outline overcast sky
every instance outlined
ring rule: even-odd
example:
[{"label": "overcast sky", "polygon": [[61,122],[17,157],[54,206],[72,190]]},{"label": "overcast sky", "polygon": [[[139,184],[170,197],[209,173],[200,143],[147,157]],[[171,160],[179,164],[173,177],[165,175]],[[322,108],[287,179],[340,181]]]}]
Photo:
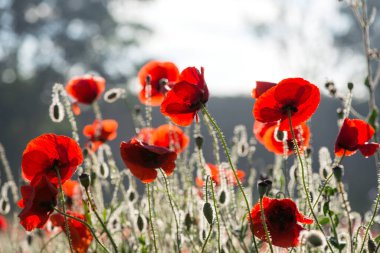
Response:
[{"label": "overcast sky", "polygon": [[[364,79],[364,60],[361,55],[356,55],[349,51],[344,52],[334,47],[333,34],[345,32],[352,24],[348,18],[338,11],[343,4],[333,0],[193,0],[156,0],[148,3],[127,3],[124,7],[117,10],[119,18],[123,18],[125,8],[129,9],[128,19],[140,20],[144,22],[154,30],[154,34],[144,42],[142,50],[144,57],[173,61],[182,69],[188,66],[203,66],[205,70],[205,76],[211,93],[217,95],[249,95],[257,80],[261,80],[277,82],[284,78],[300,76],[322,87],[327,80],[334,80],[338,85],[343,86],[349,81],[359,82]],[[362,89],[358,96],[364,97],[365,93]]]}]

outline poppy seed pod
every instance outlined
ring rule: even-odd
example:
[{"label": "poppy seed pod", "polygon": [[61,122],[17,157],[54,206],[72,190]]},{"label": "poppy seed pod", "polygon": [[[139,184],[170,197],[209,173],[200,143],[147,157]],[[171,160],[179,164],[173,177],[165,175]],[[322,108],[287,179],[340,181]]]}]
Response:
[{"label": "poppy seed pod", "polygon": [[348,88],[351,92],[354,87],[354,84],[351,82],[350,81],[347,85]]},{"label": "poppy seed pod", "polygon": [[82,173],[79,177],[81,185],[86,189],[89,187],[90,183],[91,179],[90,181],[90,176],[86,173]]},{"label": "poppy seed pod", "polygon": [[199,136],[195,137],[195,142],[198,149],[201,149],[203,144],[203,137],[202,136]]},{"label": "poppy seed pod", "polygon": [[313,231],[308,232],[306,236],[306,242],[312,247],[320,247],[324,245],[325,243],[323,234],[319,231],[315,230],[311,230]]},{"label": "poppy seed pod", "polygon": [[332,170],[333,170],[333,173],[337,181],[340,182],[342,181],[342,178],[344,169],[343,165],[339,165],[335,166]]}]

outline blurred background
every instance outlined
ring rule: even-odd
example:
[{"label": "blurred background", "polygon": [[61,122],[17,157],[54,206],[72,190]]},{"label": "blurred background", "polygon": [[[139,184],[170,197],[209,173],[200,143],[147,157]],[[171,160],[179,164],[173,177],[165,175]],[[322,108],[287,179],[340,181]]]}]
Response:
[{"label": "blurred background", "polygon": [[[345,92],[348,81],[354,82],[355,99],[353,104],[358,111],[366,115],[368,94],[364,85],[366,70],[360,29],[350,10],[344,3],[333,0],[290,0],[286,1],[268,0],[195,0],[189,1],[164,0],[0,0],[0,141],[4,146],[15,176],[19,176],[22,152],[29,140],[45,132],[70,134],[68,123],[55,124],[51,122],[48,112],[53,84],[57,82],[65,84],[72,76],[91,72],[106,77],[108,89],[114,87],[127,87],[130,103],[139,103],[134,96],[138,88],[136,74],[139,68],[150,59],[174,61],[182,69],[188,66],[205,66],[205,74],[211,95],[208,105],[211,112],[222,127],[227,137],[231,138],[234,126],[238,124],[244,124],[251,135],[253,120],[251,111],[253,103],[250,94],[256,80],[279,82],[282,78],[300,76],[318,85],[325,94],[324,83],[333,80],[340,91]],[[373,158],[366,159],[357,154],[356,156],[345,159],[345,178],[353,210],[363,212],[369,209],[376,193],[376,170]],[[314,169],[318,169],[317,152],[320,147],[327,146],[332,151],[337,133],[336,112],[339,102],[324,95],[317,113],[311,121],[315,162]],[[108,104],[100,101],[105,118],[113,118],[119,121],[118,138],[110,144],[117,155],[120,141],[131,138],[133,133],[130,114],[123,103]],[[274,156],[259,145],[255,158],[255,168],[260,172],[273,161]],[[78,123],[80,129],[93,121],[94,116],[90,108],[83,108]],[[153,126],[163,123],[164,119],[155,107]],[[380,33],[372,33],[373,46],[380,48]],[[373,31],[380,31],[380,18],[373,24]],[[372,0],[367,5],[380,7],[380,1]],[[81,135],[82,145],[86,141]],[[211,151],[211,142],[207,149]]]}]

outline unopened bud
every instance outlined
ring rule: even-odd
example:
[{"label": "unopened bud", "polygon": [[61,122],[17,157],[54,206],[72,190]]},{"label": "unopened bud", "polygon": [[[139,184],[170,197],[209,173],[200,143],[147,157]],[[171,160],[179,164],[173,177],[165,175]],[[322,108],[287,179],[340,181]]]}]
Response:
[{"label": "unopened bud", "polygon": [[342,181],[343,172],[344,168],[343,165],[339,165],[335,166],[332,170],[333,170],[333,173],[337,181],[340,182]]},{"label": "unopened bud", "polygon": [[338,108],[337,110],[337,114],[339,119],[343,119],[344,116],[344,112],[342,108]]},{"label": "unopened bud", "polygon": [[8,200],[4,198],[3,197],[0,201],[0,213],[4,215],[8,214],[10,210],[10,204]]},{"label": "unopened bud", "polygon": [[86,173],[82,173],[79,177],[81,185],[86,189],[89,187],[90,183],[91,179],[90,181],[90,176]]},{"label": "unopened bud", "polygon": [[368,248],[368,252],[371,253],[376,253],[376,247],[377,247],[375,243],[372,238],[369,238],[367,244]]},{"label": "unopened bud", "polygon": [[347,85],[348,88],[351,92],[352,90],[354,86],[355,85],[351,82],[350,81]]},{"label": "unopened bud", "polygon": [[212,224],[213,220],[213,210],[210,203],[208,202],[206,202],[203,207],[203,213],[206,219],[210,225]]},{"label": "unopened bud", "polygon": [[135,105],[134,110],[135,114],[138,115],[140,114],[141,110],[141,109],[140,105]]},{"label": "unopened bud", "polygon": [[113,103],[119,99],[120,98],[124,96],[125,92],[125,90],[120,88],[113,88],[109,90],[104,94],[104,100],[109,103]]},{"label": "unopened bud", "polygon": [[261,198],[267,194],[270,190],[272,186],[272,181],[268,179],[266,179],[264,180],[259,182],[258,185],[258,189],[260,197]]},{"label": "unopened bud", "polygon": [[199,136],[195,137],[195,142],[198,149],[201,149],[203,144],[203,137],[202,136]]},{"label": "unopened bud", "polygon": [[191,217],[190,213],[187,213],[185,216],[185,218],[184,223],[187,231],[189,231],[193,222],[192,218]]},{"label": "unopened bud", "polygon": [[141,232],[143,231],[145,226],[143,217],[140,215],[137,217],[137,226],[140,232]]},{"label": "unopened bud", "polygon": [[306,236],[306,242],[312,247],[320,247],[324,245],[325,243],[323,234],[319,231],[313,230],[309,232],[308,232]]}]

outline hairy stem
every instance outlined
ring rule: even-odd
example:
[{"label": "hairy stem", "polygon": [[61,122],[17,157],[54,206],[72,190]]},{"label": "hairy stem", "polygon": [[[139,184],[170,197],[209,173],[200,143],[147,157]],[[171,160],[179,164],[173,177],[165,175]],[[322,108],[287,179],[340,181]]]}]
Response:
[{"label": "hairy stem", "polygon": [[146,185],[147,191],[148,202],[149,214],[149,219],[151,226],[153,240],[154,250],[156,253],[158,252],[156,242],[155,228],[154,227],[153,217],[151,203],[152,198],[150,190],[150,184],[148,184]]},{"label": "hairy stem", "polygon": [[271,239],[268,228],[266,222],[264,210],[263,205],[263,199],[264,198],[260,197],[260,209],[262,222],[264,229],[267,243],[269,244],[271,253],[273,253],[273,249]]}]

